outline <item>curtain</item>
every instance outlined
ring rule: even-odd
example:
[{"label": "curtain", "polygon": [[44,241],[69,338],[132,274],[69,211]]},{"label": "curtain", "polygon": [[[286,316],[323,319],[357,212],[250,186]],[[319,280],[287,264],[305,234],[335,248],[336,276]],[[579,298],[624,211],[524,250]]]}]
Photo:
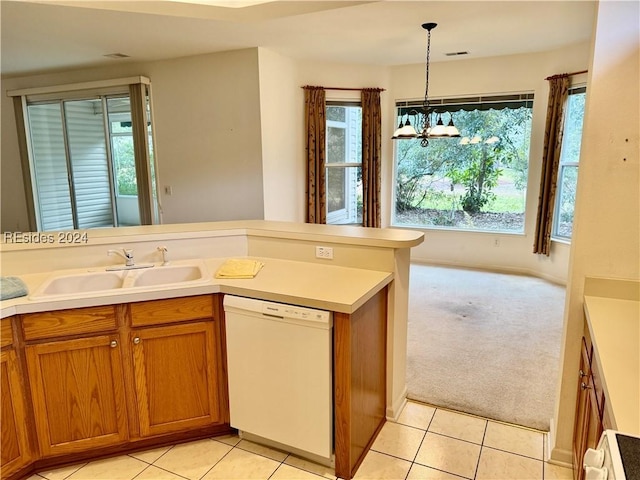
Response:
[{"label": "curtain", "polygon": [[380,89],[363,89],[361,94],[362,108],[362,173],[363,195],[363,226],[380,228],[381,224],[380,200],[381,182],[381,124]]},{"label": "curtain", "polygon": [[150,155],[147,124],[147,87],[144,83],[129,84],[130,103],[134,146],[134,153],[136,172],[138,200],[141,225],[150,225],[154,223],[153,218],[154,203],[152,183],[150,167]]},{"label": "curtain", "polygon": [[560,158],[564,124],[564,114],[569,86],[569,77],[565,75],[559,75],[548,78],[550,87],[545,132],[542,168],[533,253],[550,255],[551,233],[554,209],[558,167]]},{"label": "curtain", "polygon": [[326,95],[323,87],[305,86],[305,116],[306,138],[307,182],[306,188],[307,204],[306,223],[326,224],[326,202],[325,159],[326,107],[325,101]]}]

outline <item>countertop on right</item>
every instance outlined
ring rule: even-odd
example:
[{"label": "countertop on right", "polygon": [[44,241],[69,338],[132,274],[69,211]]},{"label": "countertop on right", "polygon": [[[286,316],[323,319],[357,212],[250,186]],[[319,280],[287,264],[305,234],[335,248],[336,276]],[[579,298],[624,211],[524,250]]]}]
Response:
[{"label": "countertop on right", "polygon": [[624,299],[585,295],[584,300],[584,308],[588,326],[595,348],[594,354],[600,366],[605,394],[617,430],[640,436],[640,301]]}]

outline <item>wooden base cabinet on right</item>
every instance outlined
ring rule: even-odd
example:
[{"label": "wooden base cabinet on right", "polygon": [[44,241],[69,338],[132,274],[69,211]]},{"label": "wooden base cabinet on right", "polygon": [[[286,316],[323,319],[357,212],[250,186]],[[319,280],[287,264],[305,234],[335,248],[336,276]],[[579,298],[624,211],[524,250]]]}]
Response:
[{"label": "wooden base cabinet on right", "polygon": [[577,395],[576,414],[574,422],[573,451],[573,471],[575,480],[582,480],[586,477],[583,465],[584,454],[588,448],[595,448],[604,429],[609,428],[604,417],[605,397],[602,389],[600,371],[593,350],[590,338],[587,331],[582,340],[581,357]]}]

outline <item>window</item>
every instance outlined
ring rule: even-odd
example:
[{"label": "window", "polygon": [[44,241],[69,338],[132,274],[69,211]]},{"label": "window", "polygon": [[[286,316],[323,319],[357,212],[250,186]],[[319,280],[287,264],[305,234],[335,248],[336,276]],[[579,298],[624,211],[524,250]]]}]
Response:
[{"label": "window", "polygon": [[571,239],[573,223],[578,171],[585,105],[586,87],[582,86],[570,89],[567,101],[561,155],[558,170],[558,176],[552,237],[567,240]]},{"label": "window", "polygon": [[[481,231],[524,232],[524,224],[533,93],[516,94],[460,99],[446,99],[431,101],[434,111],[446,124],[451,116],[461,134],[461,138],[446,138],[430,139],[428,147],[421,147],[419,138],[395,140],[394,225]],[[413,125],[419,124],[417,110],[421,108],[421,102],[402,102],[397,105],[397,124],[408,117]]]},{"label": "window", "polygon": [[[149,85],[142,81],[143,77],[133,77],[122,81],[136,80],[140,83],[116,84],[119,80],[67,86],[9,92],[15,99],[17,115],[24,116],[24,120],[17,123],[25,126],[25,138],[23,167],[33,199],[29,214],[32,230],[43,231],[92,228],[153,223],[158,217],[150,120]],[[140,189],[138,185],[150,185]]]},{"label": "window", "polygon": [[362,109],[359,103],[334,102],[326,101],[326,174],[327,224],[362,224]]}]

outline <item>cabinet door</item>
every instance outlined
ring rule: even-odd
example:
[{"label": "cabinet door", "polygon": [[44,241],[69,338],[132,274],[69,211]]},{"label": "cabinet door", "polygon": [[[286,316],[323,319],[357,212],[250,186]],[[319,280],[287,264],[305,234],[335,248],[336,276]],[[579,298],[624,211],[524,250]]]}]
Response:
[{"label": "cabinet door", "polygon": [[126,404],[120,347],[116,336],[106,336],[46,343],[26,347],[29,380],[31,384],[35,419],[39,445],[43,456],[65,453],[71,453],[124,442],[128,439]]},{"label": "cabinet door", "polygon": [[1,406],[0,412],[1,440],[0,450],[2,474],[3,478],[8,476],[30,461],[31,456],[25,424],[26,412],[15,350],[11,349],[0,354],[0,384]]},{"label": "cabinet door", "polygon": [[158,435],[222,422],[216,374],[218,370],[213,321],[178,325],[139,329],[132,332],[134,375],[141,436]]},{"label": "cabinet door", "polygon": [[581,351],[581,356],[577,395],[576,414],[574,422],[573,449],[573,471],[575,480],[582,480],[584,473],[582,466],[583,457],[586,447],[588,424],[590,415],[589,402],[589,394],[588,390],[590,374],[589,369],[589,357],[587,349],[583,338],[583,345]]}]

